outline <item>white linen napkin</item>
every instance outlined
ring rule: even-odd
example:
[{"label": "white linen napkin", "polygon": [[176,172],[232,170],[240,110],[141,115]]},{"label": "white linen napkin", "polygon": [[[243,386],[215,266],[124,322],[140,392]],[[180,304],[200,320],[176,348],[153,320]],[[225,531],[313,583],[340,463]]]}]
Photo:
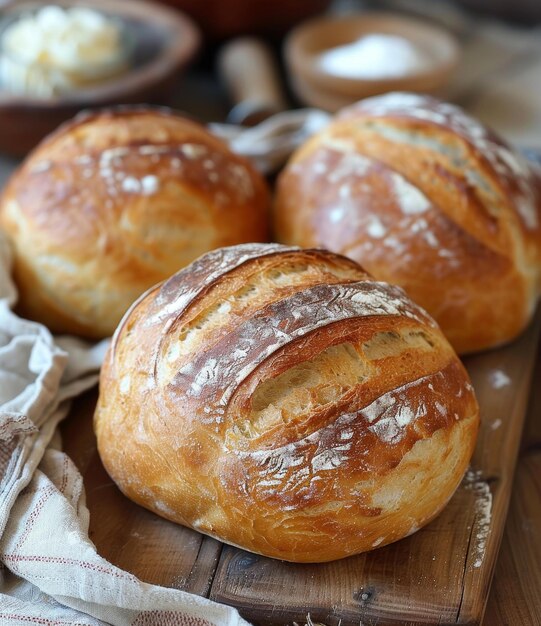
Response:
[{"label": "white linen napkin", "polygon": [[74,624],[157,625],[205,626],[211,624],[233,626],[245,624],[235,609],[180,591],[147,584],[114,566],[98,555],[88,536],[89,517],[81,475],[69,457],[59,449],[59,436],[54,436],[59,422],[68,412],[71,399],[95,384],[107,341],[92,345],[70,337],[53,337],[42,325],[18,318],[11,310],[16,293],[10,277],[9,248],[3,235],[0,239],[0,563],[0,624]]}]

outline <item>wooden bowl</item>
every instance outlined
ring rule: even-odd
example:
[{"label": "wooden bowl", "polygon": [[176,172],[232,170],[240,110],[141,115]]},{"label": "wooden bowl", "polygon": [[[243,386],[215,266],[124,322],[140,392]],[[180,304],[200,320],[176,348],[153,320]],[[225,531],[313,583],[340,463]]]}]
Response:
[{"label": "wooden bowl", "polygon": [[161,2],[182,10],[193,18],[200,26],[205,37],[211,39],[222,39],[233,36],[248,34],[281,35],[299,22],[324,11],[329,5],[331,0],[161,0]]},{"label": "wooden bowl", "polygon": [[[291,32],[284,45],[284,56],[289,71],[292,88],[301,101],[313,106],[333,111],[365,97],[391,91],[411,91],[427,93],[441,93],[458,65],[459,47],[455,39],[444,30],[420,20],[391,13],[361,13],[333,18],[316,18],[299,26]],[[429,68],[397,77],[368,78],[346,77],[326,72],[319,62],[320,55],[327,50],[354,42],[363,36],[375,33],[400,36],[416,44],[430,56],[431,62]]]},{"label": "wooden bowl", "polygon": [[[178,12],[154,3],[140,0],[55,0],[55,4],[65,7],[82,6],[93,8],[123,21],[128,35],[134,42],[130,69],[124,74],[97,86],[81,89],[61,96],[44,99],[10,93],[0,89],[0,151],[16,156],[23,156],[45,136],[64,121],[72,117],[82,109],[103,107],[115,104],[154,102],[164,102],[177,82],[180,73],[194,56],[199,46],[200,36],[198,29],[191,20]],[[3,17],[37,8],[43,4],[38,1],[12,0],[2,12]]]}]

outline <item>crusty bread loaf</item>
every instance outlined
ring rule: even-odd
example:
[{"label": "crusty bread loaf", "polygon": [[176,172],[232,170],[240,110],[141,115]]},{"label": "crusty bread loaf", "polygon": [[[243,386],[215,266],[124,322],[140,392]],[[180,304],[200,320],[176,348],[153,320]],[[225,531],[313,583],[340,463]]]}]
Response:
[{"label": "crusty bread loaf", "polygon": [[150,286],[168,277],[200,255],[215,247],[253,241],[265,241],[267,237],[268,191],[264,180],[245,159],[233,154],[223,143],[198,124],[164,109],[139,107],[117,109],[81,116],[63,126],[43,142],[26,160],[7,185],[0,207],[1,225],[14,243],[16,280],[20,293],[20,313],[41,321],[54,331],[97,337],[110,335],[131,303]]},{"label": "crusty bread loaf", "polygon": [[498,345],[515,337],[527,324],[533,312],[538,294],[541,263],[541,196],[539,182],[526,161],[475,120],[456,107],[427,97],[410,94],[392,94],[365,100],[342,111],[328,128],[307,142],[294,155],[279,178],[275,214],[275,226],[280,242],[304,246],[323,246],[357,260],[376,277],[402,286],[411,298],[429,311],[458,352],[466,353]]},{"label": "crusty bread loaf", "polygon": [[334,560],[398,540],[430,521],[443,507],[461,480],[473,450],[478,427],[478,408],[469,378],[457,356],[433,320],[398,288],[374,280],[356,263],[326,251],[253,244],[217,250],[206,255],[142,297],[125,316],[115,334],[101,373],[99,401],[94,419],[99,451],[108,473],[129,498],[167,518],[254,552],[291,561],[310,562]]}]

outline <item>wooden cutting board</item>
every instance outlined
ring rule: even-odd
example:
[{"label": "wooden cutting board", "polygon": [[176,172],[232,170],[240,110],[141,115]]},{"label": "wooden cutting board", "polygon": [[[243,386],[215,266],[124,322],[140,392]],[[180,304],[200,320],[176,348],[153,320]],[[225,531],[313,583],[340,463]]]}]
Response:
[{"label": "wooden cutting board", "polygon": [[304,623],[309,615],[312,621],[344,626],[436,624],[481,624],[506,518],[513,477],[528,398],[541,322],[539,311],[536,320],[520,338],[509,346],[467,358],[466,362],[481,406],[482,426],[471,469],[447,507],[437,519],[411,537],[369,553],[330,563],[317,565],[286,563],[259,556],[234,548],[162,519],[127,500],[111,481],[100,462],[92,429],[92,417],[97,393],[92,392],[78,400],[62,429],[65,448],[83,473],[90,513],[90,535],[101,555],[145,581],[181,589],[238,607],[245,619],[264,624]]}]

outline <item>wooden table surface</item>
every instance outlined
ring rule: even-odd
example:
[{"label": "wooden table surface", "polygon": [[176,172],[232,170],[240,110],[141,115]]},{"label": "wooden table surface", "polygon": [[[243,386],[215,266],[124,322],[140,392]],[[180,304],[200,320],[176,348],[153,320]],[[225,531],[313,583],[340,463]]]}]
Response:
[{"label": "wooden table surface", "polygon": [[[483,626],[541,626],[541,403],[541,344],[538,348],[537,366],[533,378],[533,383],[520,456],[514,481],[513,492],[504,536],[496,568]],[[220,119],[224,111],[223,99],[216,98],[216,89],[208,78],[197,75],[189,79],[191,88],[182,91],[190,98],[181,103],[181,108],[195,116],[210,119]],[[0,155],[0,188],[16,165],[16,161]]]},{"label": "wooden table surface", "polygon": [[492,585],[483,626],[539,626],[541,622],[541,342],[538,348],[537,363],[533,378],[533,382],[520,455],[515,475],[508,518]]},{"label": "wooden table surface", "polygon": [[[479,626],[486,604],[504,530],[530,395],[532,376],[538,355],[537,342],[541,320],[541,310],[535,322],[514,342],[505,347],[471,356],[465,360],[480,404],[482,424],[470,472],[441,515],[413,536],[373,552],[326,564],[312,565],[286,563],[251,554],[162,519],[131,502],[118,490],[104,469],[98,454],[92,424],[96,395],[95,389],[75,402],[71,414],[61,427],[64,448],[82,472],[90,518],[89,534],[99,553],[113,564],[148,582],[189,591],[237,607],[249,622],[270,626],[305,622],[308,613],[315,622],[337,626],[379,625],[466,624]],[[509,374],[509,385],[495,390],[492,380],[497,371]]]}]

